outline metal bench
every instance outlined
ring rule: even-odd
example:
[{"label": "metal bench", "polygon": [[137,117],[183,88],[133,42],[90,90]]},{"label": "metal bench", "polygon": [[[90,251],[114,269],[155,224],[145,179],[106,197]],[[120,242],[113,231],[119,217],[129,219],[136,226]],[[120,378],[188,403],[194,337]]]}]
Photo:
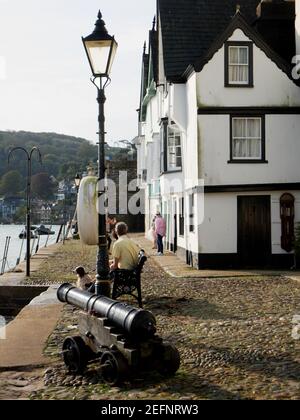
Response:
[{"label": "metal bench", "polygon": [[141,309],[143,307],[142,303],[141,280],[141,274],[143,270],[144,265],[147,260],[144,250],[141,250],[139,254],[139,261],[137,267],[133,271],[125,270],[116,270],[111,273],[111,278],[113,282],[113,286],[112,299],[115,300],[124,295],[129,295],[135,298],[138,302]]}]

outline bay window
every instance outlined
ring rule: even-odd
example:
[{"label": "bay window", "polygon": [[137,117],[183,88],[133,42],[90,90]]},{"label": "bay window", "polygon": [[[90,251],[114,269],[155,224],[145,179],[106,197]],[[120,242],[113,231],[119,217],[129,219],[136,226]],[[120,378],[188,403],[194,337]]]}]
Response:
[{"label": "bay window", "polygon": [[168,143],[167,147],[168,163],[168,171],[170,171],[181,170],[182,166],[182,157],[181,140],[181,136],[180,132],[177,128],[169,127],[168,130]]}]

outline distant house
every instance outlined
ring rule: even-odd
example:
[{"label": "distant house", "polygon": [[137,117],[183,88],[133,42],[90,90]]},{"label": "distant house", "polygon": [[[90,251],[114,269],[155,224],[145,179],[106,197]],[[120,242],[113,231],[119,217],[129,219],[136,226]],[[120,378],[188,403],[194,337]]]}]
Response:
[{"label": "distant house", "polygon": [[42,205],[39,210],[40,219],[40,223],[43,224],[51,224],[52,222],[52,205],[46,203]]},{"label": "distant house", "polygon": [[1,198],[0,199],[0,219],[5,222],[12,222],[18,210],[19,209],[25,205],[25,200],[24,198],[16,197],[3,197]]},{"label": "distant house", "polygon": [[294,226],[300,219],[300,117],[300,94],[299,81],[294,79],[292,60],[296,54],[300,55],[300,10],[295,11],[295,1],[219,0],[212,1],[196,0],[158,0],[156,23],[150,32],[148,49],[144,49],[139,117],[139,135],[137,141],[139,186],[145,190],[147,210],[146,229],[150,227],[153,216],[158,208],[167,220],[167,247],[197,268],[259,267],[290,267],[294,264],[293,250]]},{"label": "distant house", "polygon": [[76,193],[76,189],[74,185],[70,182],[65,180],[59,182],[58,187],[57,193],[55,195],[56,200],[58,201],[62,201],[64,200],[71,195],[77,194]]}]

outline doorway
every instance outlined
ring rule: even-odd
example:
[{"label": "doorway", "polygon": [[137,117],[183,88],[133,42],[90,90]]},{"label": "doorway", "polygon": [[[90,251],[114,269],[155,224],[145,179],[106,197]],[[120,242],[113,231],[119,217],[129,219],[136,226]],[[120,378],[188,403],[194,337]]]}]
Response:
[{"label": "doorway", "polygon": [[271,248],[271,196],[244,196],[242,197],[238,197],[238,255],[240,264],[244,267],[265,267],[270,266],[272,249]]}]

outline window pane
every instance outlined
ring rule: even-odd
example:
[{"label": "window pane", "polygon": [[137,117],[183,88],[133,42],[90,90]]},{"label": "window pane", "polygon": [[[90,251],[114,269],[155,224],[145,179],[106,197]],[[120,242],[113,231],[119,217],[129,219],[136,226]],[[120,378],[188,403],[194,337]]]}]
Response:
[{"label": "window pane", "polygon": [[238,81],[248,83],[249,77],[249,70],[248,66],[243,65],[238,67],[239,71],[239,77]]},{"label": "window pane", "polygon": [[174,170],[178,169],[182,167],[181,146],[181,137],[177,130],[175,130],[169,127],[168,132],[168,166],[169,170]]},{"label": "window pane", "polygon": [[181,146],[181,140],[180,136],[177,135],[175,138],[175,145],[177,146]]},{"label": "window pane", "polygon": [[246,158],[247,156],[247,140],[243,139],[234,139],[233,142],[233,157],[238,158]]},{"label": "window pane", "polygon": [[248,47],[240,47],[239,50],[239,64],[244,64],[248,65]]},{"label": "window pane", "polygon": [[235,65],[230,65],[229,68],[229,81],[232,82],[238,82],[239,80],[239,66]]},{"label": "window pane", "polygon": [[248,119],[247,122],[247,136],[249,137],[260,138],[261,136],[261,119],[257,119],[257,118],[255,119]]},{"label": "window pane", "polygon": [[262,156],[262,131],[261,118],[234,118],[232,121],[233,132],[232,135],[232,142],[233,158],[246,159],[260,159]]},{"label": "window pane", "polygon": [[247,84],[249,81],[249,48],[245,46],[241,47],[229,47],[229,66],[228,70],[229,74],[229,83],[237,83]]},{"label": "window pane", "polygon": [[232,64],[239,64],[239,48],[237,47],[229,47],[229,63]]},{"label": "window pane", "polygon": [[248,140],[248,156],[251,158],[261,158],[261,140],[259,139],[250,139],[252,140]]},{"label": "window pane", "polygon": [[245,119],[240,118],[236,119],[233,119],[233,135],[234,139],[235,137],[239,138],[246,137],[246,124],[247,120]]}]

